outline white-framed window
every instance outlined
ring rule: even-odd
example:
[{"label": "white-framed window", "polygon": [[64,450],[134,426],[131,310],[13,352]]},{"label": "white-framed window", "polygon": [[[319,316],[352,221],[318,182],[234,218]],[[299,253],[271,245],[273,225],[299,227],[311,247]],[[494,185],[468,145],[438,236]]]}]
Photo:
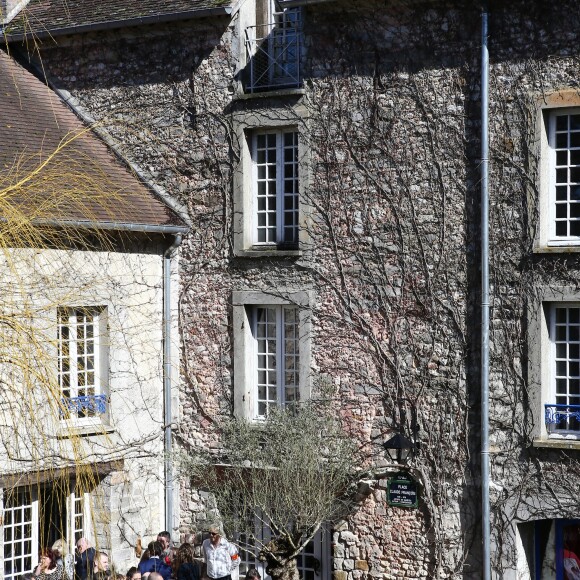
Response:
[{"label": "white-framed window", "polygon": [[106,309],[102,307],[59,307],[57,311],[57,341],[58,379],[61,396],[61,414],[63,419],[82,423],[93,422],[97,418],[105,416],[107,409],[107,382]]},{"label": "white-framed window", "polygon": [[91,518],[90,493],[72,492],[67,498],[67,537],[70,553],[74,554],[76,546],[76,542],[83,537],[91,539],[93,535],[91,527]]},{"label": "white-framed window", "polygon": [[549,197],[550,209],[550,239],[552,243],[561,245],[580,242],[580,108],[573,109],[552,109],[549,114],[549,161],[548,166],[550,175],[549,184],[550,193]]},{"label": "white-framed window", "polygon": [[299,348],[299,324],[298,309],[292,306],[271,305],[252,307],[253,332],[255,343],[254,355],[256,367],[256,380],[255,400],[256,417],[265,418],[272,407],[288,405],[299,399],[299,372],[300,367]]},{"label": "white-framed window", "polygon": [[28,573],[32,573],[38,561],[39,530],[38,525],[38,501],[32,497],[30,490],[23,488],[2,494],[2,567],[4,580],[15,580]]},{"label": "white-framed window", "polygon": [[565,434],[569,433],[578,434],[580,430],[580,303],[552,303],[549,307],[549,334],[551,346],[550,363],[551,386],[549,400],[545,405],[546,425],[549,433]]},{"label": "white-framed window", "polygon": [[271,130],[269,131],[257,131],[252,134],[253,186],[253,218],[254,222],[253,233],[255,245],[272,245],[296,247],[298,243],[299,211],[299,179],[298,134],[296,130]]},{"label": "white-framed window", "polygon": [[311,309],[314,295],[309,291],[291,291],[282,296],[252,291],[235,291],[233,296],[234,380],[234,411],[236,415],[256,420],[264,419],[274,406],[286,405],[309,398],[311,379],[310,373]]},{"label": "white-framed window", "polygon": [[25,574],[33,571],[38,562],[39,547],[50,547],[57,539],[64,538],[72,555],[74,553],[76,542],[80,537],[92,538],[90,526],[90,494],[70,492],[62,488],[60,484],[55,485],[18,487],[0,492],[1,515],[0,526],[0,557],[4,580],[16,580]]}]

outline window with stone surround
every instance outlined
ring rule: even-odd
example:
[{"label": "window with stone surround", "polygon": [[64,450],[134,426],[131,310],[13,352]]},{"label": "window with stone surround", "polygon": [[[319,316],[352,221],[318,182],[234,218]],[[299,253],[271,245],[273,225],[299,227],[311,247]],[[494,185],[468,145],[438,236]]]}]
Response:
[{"label": "window with stone surround", "polygon": [[527,378],[529,398],[531,425],[534,445],[560,446],[568,441],[575,446],[580,440],[580,295],[576,289],[569,287],[538,287],[534,298],[529,301],[527,313],[527,325],[529,333]]},{"label": "window with stone surround", "polygon": [[287,109],[276,118],[263,112],[243,113],[237,119],[237,135],[241,145],[240,160],[234,179],[234,219],[233,242],[236,255],[247,257],[272,256],[298,256],[306,247],[309,239],[306,225],[309,213],[304,193],[307,189],[309,176],[307,151],[299,129],[302,123],[297,114]]},{"label": "window with stone surround", "polygon": [[244,291],[233,293],[234,351],[234,408],[237,415],[256,420],[266,418],[271,407],[287,405],[299,400],[308,398],[310,394],[310,313],[311,297],[308,292],[291,292],[280,295],[273,295],[261,292]]},{"label": "window with stone surround", "polygon": [[535,247],[535,251],[544,252],[558,252],[562,248],[580,250],[580,98],[575,91],[560,91],[541,99],[539,109],[537,132],[537,151],[539,162],[539,223]]},{"label": "window with stone surround", "polygon": [[550,344],[551,384],[549,399],[545,406],[546,411],[546,424],[548,433],[565,434],[572,433],[576,435],[580,432],[580,303],[573,304],[552,304],[548,306]]},{"label": "window with stone surround", "polygon": [[580,243],[580,108],[578,109],[559,109],[551,111],[549,126],[550,184],[552,219],[552,230],[550,238],[553,243]]},{"label": "window with stone surround", "polygon": [[57,312],[57,344],[58,380],[61,396],[61,419],[79,424],[86,424],[98,422],[107,415],[107,384],[106,309],[102,307],[60,307]]}]

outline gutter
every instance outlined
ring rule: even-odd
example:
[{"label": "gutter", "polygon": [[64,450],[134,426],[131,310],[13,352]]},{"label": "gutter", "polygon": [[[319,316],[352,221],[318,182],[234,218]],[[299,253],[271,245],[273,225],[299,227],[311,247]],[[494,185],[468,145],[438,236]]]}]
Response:
[{"label": "gutter", "polygon": [[488,13],[487,2],[484,1],[481,18],[481,167],[481,307],[481,481],[482,495],[481,499],[482,515],[482,580],[491,580],[491,562],[490,539],[491,534],[490,517],[490,499],[489,495],[490,479],[489,440],[489,320],[490,310],[489,287],[489,130],[489,60],[488,37]]},{"label": "gutter", "polygon": [[[70,228],[93,230],[112,230],[129,232],[150,233],[154,233],[166,235],[185,235],[189,230],[189,226],[167,225],[143,224],[127,222],[104,222],[80,220],[56,219],[42,219],[33,221],[34,225],[65,229]],[[5,222],[6,218],[2,218],[0,221]]]},{"label": "gutter", "polygon": [[172,454],[172,400],[171,396],[172,384],[172,368],[171,361],[172,355],[171,294],[171,271],[172,259],[182,242],[182,234],[176,234],[173,242],[164,253],[163,258],[163,384],[164,406],[164,470],[165,492],[165,529],[171,533],[174,528],[173,522],[174,516],[173,503],[174,487],[173,483]]},{"label": "gutter", "polygon": [[110,30],[152,24],[159,24],[184,20],[217,16],[229,16],[232,11],[231,6],[224,6],[220,7],[200,9],[132,18],[119,20],[105,21],[75,26],[75,25],[51,29],[40,29],[35,31],[14,34],[10,34],[9,29],[9,24],[0,27],[0,35],[2,32],[7,43],[20,41],[32,38],[39,39],[72,34],[77,34],[89,32]]}]

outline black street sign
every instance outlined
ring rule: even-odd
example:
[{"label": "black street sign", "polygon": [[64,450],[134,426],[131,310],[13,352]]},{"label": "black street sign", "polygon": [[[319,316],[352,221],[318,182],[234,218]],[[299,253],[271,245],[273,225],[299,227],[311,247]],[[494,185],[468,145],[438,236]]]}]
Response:
[{"label": "black street sign", "polygon": [[388,490],[387,501],[390,506],[409,508],[414,508],[418,507],[418,494],[417,483],[412,477],[407,474],[400,473],[390,480],[388,486]]}]

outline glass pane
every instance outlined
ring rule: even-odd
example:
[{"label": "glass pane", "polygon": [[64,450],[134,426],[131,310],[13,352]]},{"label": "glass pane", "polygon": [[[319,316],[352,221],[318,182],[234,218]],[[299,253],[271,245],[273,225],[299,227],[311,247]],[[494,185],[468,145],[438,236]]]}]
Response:
[{"label": "glass pane", "polygon": [[568,115],[558,115],[556,118],[556,130],[558,131],[567,130],[568,128]]},{"label": "glass pane", "polygon": [[556,182],[559,183],[567,183],[568,181],[568,170],[564,168],[565,169],[557,169],[556,172]]},{"label": "glass pane", "polygon": [[567,148],[568,146],[568,137],[567,133],[561,133],[556,135],[556,148],[560,149],[563,148]]},{"label": "glass pane", "polygon": [[566,204],[556,204],[556,218],[562,219],[568,217],[567,214],[568,205]]},{"label": "glass pane", "polygon": [[568,165],[568,150],[560,150],[562,151],[557,151],[556,158],[556,165],[559,166],[564,166]]},{"label": "glass pane", "polygon": [[569,187],[569,196],[570,200],[576,201],[580,201],[580,186],[576,185],[574,185]]}]

